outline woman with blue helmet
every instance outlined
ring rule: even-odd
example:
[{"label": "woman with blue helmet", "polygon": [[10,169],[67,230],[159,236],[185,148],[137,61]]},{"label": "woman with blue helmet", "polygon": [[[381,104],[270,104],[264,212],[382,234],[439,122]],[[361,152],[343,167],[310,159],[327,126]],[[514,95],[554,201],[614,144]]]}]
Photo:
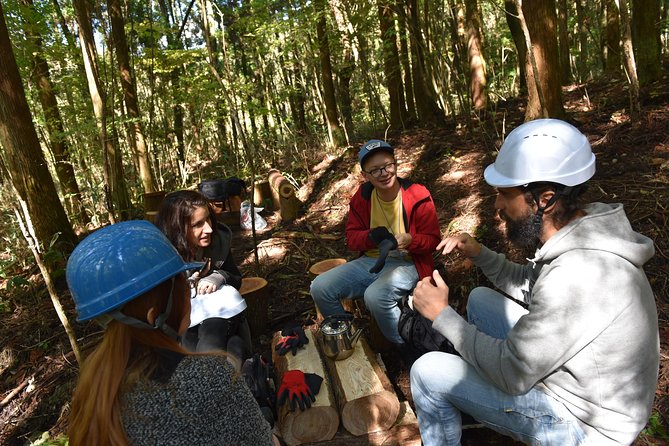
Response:
[{"label": "woman with blue helmet", "polygon": [[87,237],[75,248],[67,264],[67,281],[81,322],[103,317],[109,320],[101,343],[88,357],[82,366],[79,381],[72,400],[69,431],[69,445],[119,445],[246,444],[275,444],[271,429],[250,392],[223,355],[190,353],[180,346],[179,337],[188,329],[190,314],[190,294],[184,271],[201,266],[185,262],[166,237],[153,225],[145,220],[119,223],[100,229]]}]

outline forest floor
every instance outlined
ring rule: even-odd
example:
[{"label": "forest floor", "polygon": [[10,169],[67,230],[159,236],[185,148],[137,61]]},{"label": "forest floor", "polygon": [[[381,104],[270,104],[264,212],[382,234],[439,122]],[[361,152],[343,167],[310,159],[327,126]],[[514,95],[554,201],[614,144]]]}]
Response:
[{"label": "forest floor", "polygon": [[[623,203],[634,228],[656,241],[656,254],[644,268],[656,294],[660,322],[661,364],[653,417],[634,445],[668,444],[669,418],[669,276],[669,78],[642,90],[643,114],[633,123],[628,116],[628,92],[625,82],[607,80],[566,88],[565,97],[568,119],[587,134],[597,158],[597,172],[588,193],[588,200]],[[288,322],[314,323],[315,314],[309,291],[309,266],[320,260],[333,257],[355,258],[345,247],[344,226],[349,200],[362,180],[356,163],[358,144],[336,156],[327,156],[310,169],[310,178],[297,192],[303,203],[299,218],[289,224],[279,222],[277,213],[263,212],[269,227],[256,233],[259,265],[255,263],[254,242],[250,231],[236,231],[233,252],[245,275],[261,276],[269,280],[271,329],[257,340],[257,349],[268,354],[271,334]],[[3,280],[0,295],[9,308],[0,318],[0,444],[11,446],[34,443],[40,438],[55,438],[64,433],[70,396],[76,380],[77,365],[36,268],[22,274],[31,285],[12,287],[8,280]],[[443,128],[415,129],[388,136],[400,163],[399,175],[428,186],[435,201],[443,234],[467,230],[492,249],[509,253],[511,258],[521,261],[527,253],[518,252],[504,242],[502,227],[493,212],[494,190],[485,184],[482,176],[483,168],[492,162],[503,135],[523,121],[523,101],[515,100],[501,105],[484,119],[465,122],[450,121]],[[469,290],[487,281],[471,263],[455,255],[434,256],[438,267],[446,273],[453,305],[462,313]],[[411,399],[407,371],[395,352],[382,352],[388,374],[401,398]],[[486,428],[464,430],[463,446],[519,444]],[[101,332],[94,324],[76,325],[80,344],[85,347],[93,346]],[[70,298],[63,301],[73,321],[74,316]],[[59,279],[59,288],[65,297],[64,281]]]}]

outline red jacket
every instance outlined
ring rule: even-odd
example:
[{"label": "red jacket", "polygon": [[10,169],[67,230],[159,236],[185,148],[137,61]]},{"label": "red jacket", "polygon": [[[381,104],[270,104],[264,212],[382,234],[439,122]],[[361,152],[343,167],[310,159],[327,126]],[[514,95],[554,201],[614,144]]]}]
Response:
[{"label": "red jacket", "polygon": [[[408,248],[413,260],[420,278],[431,276],[434,269],[434,264],[432,254],[441,239],[441,233],[434,203],[428,190],[423,186],[398,177],[400,184],[402,196],[404,225],[407,231],[412,237],[412,241]],[[364,252],[377,246],[369,238],[371,214],[371,194],[374,187],[369,181],[360,186],[350,201],[350,209],[346,226],[346,234],[347,246],[351,250]]]}]

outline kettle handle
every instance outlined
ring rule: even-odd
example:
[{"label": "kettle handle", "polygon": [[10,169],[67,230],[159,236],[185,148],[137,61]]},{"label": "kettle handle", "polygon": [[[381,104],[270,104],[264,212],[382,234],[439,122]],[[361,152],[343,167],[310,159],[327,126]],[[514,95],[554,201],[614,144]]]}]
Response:
[{"label": "kettle handle", "polygon": [[325,317],[323,321],[322,320],[321,325],[324,325],[325,323],[339,321],[343,320],[348,321],[353,321],[354,317],[352,314],[348,313],[344,313],[342,314],[338,314],[332,315]]}]

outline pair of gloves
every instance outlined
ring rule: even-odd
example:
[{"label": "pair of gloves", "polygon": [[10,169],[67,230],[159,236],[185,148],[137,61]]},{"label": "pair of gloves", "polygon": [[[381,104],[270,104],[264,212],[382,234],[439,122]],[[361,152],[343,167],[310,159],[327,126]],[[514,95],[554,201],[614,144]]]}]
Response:
[{"label": "pair of gloves", "polygon": [[376,262],[369,271],[371,273],[378,273],[383,269],[387,256],[391,250],[397,249],[398,243],[395,237],[386,227],[380,226],[370,230],[369,235],[369,239],[377,245],[379,250],[379,256]]},{"label": "pair of gloves", "polygon": [[280,334],[284,337],[276,344],[275,349],[280,356],[283,356],[291,350],[294,357],[295,356],[299,348],[309,343],[309,341],[305,334],[304,329],[300,326],[291,326],[293,327],[284,328]]},{"label": "pair of gloves", "polygon": [[[323,379],[321,376],[311,373],[304,373],[299,370],[289,370],[284,375],[281,384],[277,393],[277,405],[288,403],[292,412],[298,407],[302,410],[310,408],[315,399],[315,395],[319,392]],[[301,326],[291,326],[283,329],[281,333],[283,337],[274,348],[281,357],[291,351],[294,357],[298,349],[309,343],[309,340],[306,336],[304,330]]]},{"label": "pair of gloves", "polygon": [[304,373],[299,370],[288,370],[284,375],[277,394],[277,404],[281,405],[285,403],[289,403],[291,412],[298,408],[303,411],[311,407],[312,402],[315,402],[315,396],[319,393],[323,378],[317,374],[311,373]]}]

